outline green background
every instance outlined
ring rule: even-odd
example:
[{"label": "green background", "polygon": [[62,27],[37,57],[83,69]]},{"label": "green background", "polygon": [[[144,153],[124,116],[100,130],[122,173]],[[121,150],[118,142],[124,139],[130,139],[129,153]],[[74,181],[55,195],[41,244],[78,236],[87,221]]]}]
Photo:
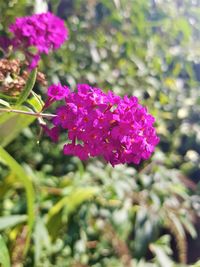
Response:
[{"label": "green background", "polygon": [[[86,83],[97,85],[105,91],[111,90],[120,95],[136,95],[156,119],[156,129],[161,140],[151,160],[138,166],[133,165],[112,167],[99,159],[92,159],[84,163],[74,157],[67,157],[62,154],[62,147],[67,138],[63,135],[59,144],[52,143],[46,136],[42,136],[38,144],[39,126],[37,120],[28,127],[32,120],[26,116],[6,114],[0,114],[0,142],[4,149],[0,154],[2,161],[0,168],[0,229],[7,246],[13,266],[102,267],[119,266],[156,267],[185,266],[186,263],[195,263],[199,256],[198,229],[200,200],[199,194],[200,160],[200,7],[199,1],[157,0],[117,0],[103,1],[93,0],[55,1],[48,1],[48,8],[54,13],[64,19],[69,30],[69,41],[54,53],[43,57],[39,69],[45,73],[49,84],[60,82],[75,88],[77,83]],[[17,0],[9,1],[0,0],[0,31],[2,35],[8,34],[8,25],[18,17],[44,11],[47,6],[40,1]],[[45,100],[47,89],[36,84],[33,90]],[[34,107],[39,110],[38,101],[29,99]],[[24,241],[23,232],[28,233],[29,241]],[[5,101],[6,96],[1,95]]]}]

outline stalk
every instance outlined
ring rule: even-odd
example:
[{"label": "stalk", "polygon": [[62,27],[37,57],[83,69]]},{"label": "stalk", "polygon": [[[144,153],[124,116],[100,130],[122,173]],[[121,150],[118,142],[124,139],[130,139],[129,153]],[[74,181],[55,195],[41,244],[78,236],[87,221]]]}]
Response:
[{"label": "stalk", "polygon": [[9,112],[20,114],[28,115],[32,116],[36,116],[38,118],[42,117],[45,118],[50,119],[56,117],[57,115],[45,113],[35,112],[30,112],[22,110],[11,109],[5,108],[0,108],[0,112],[6,112],[11,113]]}]

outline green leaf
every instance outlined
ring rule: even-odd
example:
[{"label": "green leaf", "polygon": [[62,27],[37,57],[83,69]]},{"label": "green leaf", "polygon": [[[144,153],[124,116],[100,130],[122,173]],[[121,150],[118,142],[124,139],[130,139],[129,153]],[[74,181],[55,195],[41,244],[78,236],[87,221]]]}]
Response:
[{"label": "green leaf", "polygon": [[50,219],[51,218],[56,214],[65,206],[67,207],[68,213],[72,212],[82,203],[87,200],[91,199],[97,193],[98,189],[95,187],[91,187],[87,188],[87,187],[85,188],[80,188],[73,191],[72,191],[70,195],[66,196],[56,203],[50,210],[48,214],[48,218]]},{"label": "green leaf", "polygon": [[[2,114],[0,112],[0,145],[4,147],[8,145],[22,130],[23,129],[30,125],[36,118],[36,117],[28,115],[18,114],[6,112]],[[44,104],[40,96],[33,92],[32,91],[33,96],[29,99],[28,98],[27,102],[36,112],[40,112],[41,111]],[[23,107],[20,107],[20,110],[26,110],[30,111],[31,110],[26,107],[21,106]],[[24,101],[26,100],[25,98]]]},{"label": "green leaf", "polygon": [[173,223],[174,227],[175,227],[177,232],[179,236],[179,238],[184,239],[185,237],[185,233],[184,228],[181,222],[181,218],[180,220],[173,212],[168,212],[168,215],[171,220]]},{"label": "green leaf", "polygon": [[46,227],[44,223],[43,219],[38,217],[36,221],[34,235],[34,240],[35,246],[34,244],[35,250],[34,256],[35,260],[35,265],[37,266],[39,263],[42,253],[43,248],[45,248],[48,250],[50,250],[50,244],[51,246],[49,235]]},{"label": "green leaf", "polygon": [[0,113],[0,125],[7,121],[10,117],[14,116],[15,114],[7,112],[3,112],[5,113]]},{"label": "green leaf", "polygon": [[26,221],[27,220],[27,216],[25,215],[10,215],[12,216],[8,216],[0,217],[0,230],[3,230],[7,228],[12,227],[18,224]]},{"label": "green leaf", "polygon": [[173,267],[173,263],[169,256],[168,256],[162,248],[161,246],[153,244],[151,244],[150,247],[151,252],[155,254],[156,256],[156,258],[159,263],[161,267]]},{"label": "green leaf", "polygon": [[200,260],[198,260],[194,265],[190,265],[190,267],[200,267]]},{"label": "green leaf", "polygon": [[140,208],[137,212],[135,222],[135,226],[136,232],[135,230],[134,247],[134,251],[135,257],[139,259],[140,258],[146,254],[148,247],[148,245],[156,239],[159,233],[158,232],[158,221],[157,216],[149,214],[149,213],[148,209],[144,207],[140,207]]},{"label": "green leaf", "polygon": [[192,237],[193,239],[197,238],[197,234],[196,230],[194,226],[191,222],[189,218],[185,217],[182,216],[180,219],[180,220],[187,231]]},{"label": "green leaf", "polygon": [[64,197],[59,201],[50,209],[48,214],[47,217],[47,226],[51,235],[55,237],[56,234],[60,227],[62,221],[61,218],[61,212],[64,207],[66,208],[67,215],[67,219],[68,218],[70,214],[74,212],[82,203],[89,200],[97,194],[99,190],[95,187],[86,187],[84,188],[79,188],[74,190],[68,195]]},{"label": "green leaf", "polygon": [[1,115],[0,116],[0,145],[3,147],[7,146],[22,130],[23,129],[30,125],[36,118],[33,116],[26,115],[20,114],[9,113],[5,113]]},{"label": "green leaf", "polygon": [[177,31],[178,32],[182,31],[181,32],[183,33],[185,41],[188,41],[190,39],[191,35],[191,28],[189,23],[186,18],[179,18],[177,19],[176,19],[174,24],[176,25],[175,28]]},{"label": "green leaf", "polygon": [[31,234],[33,227],[35,217],[34,208],[34,204],[35,196],[34,189],[29,177],[27,175],[23,168],[19,165],[17,161],[10,155],[0,146],[0,159],[1,159],[9,166],[13,173],[15,173],[18,178],[24,186],[26,192],[27,204],[28,225],[28,233],[25,248],[24,253],[25,255],[29,247]]},{"label": "green leaf", "polygon": [[25,86],[16,103],[16,106],[20,106],[23,102],[25,102],[34,86],[36,80],[37,74],[37,68],[35,68],[35,69],[31,71],[30,75]]},{"label": "green leaf", "polygon": [[0,105],[7,106],[5,107],[10,107],[10,104],[6,101],[2,99],[0,99]]},{"label": "green leaf", "polygon": [[[0,145],[4,147],[8,145],[21,131],[32,123],[36,118],[37,117],[26,115],[6,112],[2,114],[0,112]],[[32,92],[34,96],[27,100],[27,103],[32,106],[32,107],[36,112],[40,112],[41,111],[44,104],[40,96],[39,97],[36,93]],[[20,110],[26,110],[30,111],[31,110],[24,107],[21,107]]]},{"label": "green leaf", "polygon": [[44,105],[44,103],[41,98],[41,96],[40,96],[34,92],[32,92],[33,97],[31,97],[31,98],[27,100],[27,103],[31,105],[31,106],[36,112],[40,112],[42,109]]},{"label": "green leaf", "polygon": [[0,98],[6,101],[9,101],[10,105],[12,103],[16,103],[17,98],[14,96],[9,96],[0,92]]},{"label": "green leaf", "polygon": [[8,250],[6,245],[1,235],[0,236],[0,262],[2,265],[2,267],[8,267],[12,266],[10,264],[10,258]]}]

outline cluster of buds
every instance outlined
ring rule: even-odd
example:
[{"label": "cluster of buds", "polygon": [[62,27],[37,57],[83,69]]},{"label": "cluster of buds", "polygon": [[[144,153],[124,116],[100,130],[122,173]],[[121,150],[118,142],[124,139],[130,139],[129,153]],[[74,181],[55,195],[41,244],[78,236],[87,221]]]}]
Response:
[{"label": "cluster of buds", "polygon": [[[0,92],[4,93],[11,96],[16,96],[20,94],[20,93],[23,89],[27,81],[29,74],[29,73],[26,69],[27,65],[23,62],[20,61],[16,59],[8,60],[10,59],[1,59],[0,62]],[[45,76],[42,72],[38,72],[37,75],[37,82],[46,87],[47,83]]]}]

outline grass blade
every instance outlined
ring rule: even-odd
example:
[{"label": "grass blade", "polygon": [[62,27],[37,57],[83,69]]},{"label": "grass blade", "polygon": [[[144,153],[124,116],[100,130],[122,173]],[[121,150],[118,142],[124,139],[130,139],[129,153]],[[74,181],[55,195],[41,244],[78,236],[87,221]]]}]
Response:
[{"label": "grass blade", "polygon": [[34,205],[35,195],[34,191],[33,186],[29,178],[24,170],[12,156],[8,154],[6,150],[4,150],[0,145],[0,157],[10,168],[16,175],[20,181],[21,181],[25,188],[27,200],[27,211],[28,219],[27,217],[28,225],[28,232],[24,253],[25,255],[29,247],[31,234],[33,227],[35,217],[34,212]]}]

